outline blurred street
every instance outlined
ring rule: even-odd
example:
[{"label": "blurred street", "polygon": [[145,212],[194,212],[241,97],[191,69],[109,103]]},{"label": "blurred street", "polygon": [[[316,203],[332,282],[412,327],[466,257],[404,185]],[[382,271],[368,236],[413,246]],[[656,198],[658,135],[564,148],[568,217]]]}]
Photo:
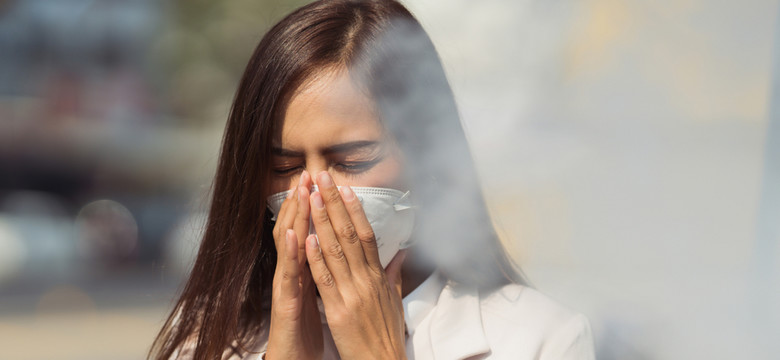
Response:
[{"label": "blurred street", "polygon": [[20,283],[17,287],[4,288],[0,296],[0,336],[3,340],[3,345],[0,349],[0,359],[142,359],[170,309],[172,295],[178,288],[178,278],[162,279],[160,270],[143,273],[135,272],[122,274],[117,273],[94,276],[88,281],[53,284],[30,290]]}]

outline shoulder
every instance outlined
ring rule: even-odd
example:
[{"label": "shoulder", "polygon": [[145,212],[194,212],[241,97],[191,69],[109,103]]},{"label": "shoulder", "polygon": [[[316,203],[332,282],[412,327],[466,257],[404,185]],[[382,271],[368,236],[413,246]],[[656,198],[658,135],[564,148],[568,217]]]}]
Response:
[{"label": "shoulder", "polygon": [[517,284],[510,284],[489,292],[480,293],[480,306],[484,330],[494,347],[500,347],[507,344],[521,344],[526,351],[532,349],[541,359],[593,359],[593,341],[589,321],[585,316],[563,306],[535,289]]},{"label": "shoulder", "polygon": [[510,284],[494,290],[480,293],[480,305],[484,315],[500,317],[506,321],[518,324],[532,324],[536,327],[555,327],[578,315],[577,314],[538,291],[529,287],[517,284]]}]

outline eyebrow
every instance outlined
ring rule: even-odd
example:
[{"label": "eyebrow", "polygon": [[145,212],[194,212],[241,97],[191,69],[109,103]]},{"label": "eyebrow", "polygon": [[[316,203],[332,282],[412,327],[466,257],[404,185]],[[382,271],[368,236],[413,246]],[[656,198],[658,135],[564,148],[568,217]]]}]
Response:
[{"label": "eyebrow", "polygon": [[[381,144],[377,141],[352,141],[354,142],[349,142],[333,145],[326,148],[322,151],[324,155],[328,155],[336,153],[347,153],[359,151],[365,151],[369,150]],[[283,157],[304,157],[304,153],[302,152],[278,147],[274,146],[272,150],[273,155]]]}]

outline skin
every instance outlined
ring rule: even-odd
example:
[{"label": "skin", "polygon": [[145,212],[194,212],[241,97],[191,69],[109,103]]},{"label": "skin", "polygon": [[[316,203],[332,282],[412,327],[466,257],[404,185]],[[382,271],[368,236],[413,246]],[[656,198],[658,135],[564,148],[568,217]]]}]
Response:
[{"label": "skin", "polygon": [[[399,252],[385,270],[381,266],[373,232],[358,200],[349,186],[389,187],[403,190],[401,156],[393,142],[384,132],[371,100],[351,83],[347,70],[336,68],[324,70],[307,82],[293,97],[287,109],[281,131],[274,146],[272,192],[293,190],[281,207],[273,233],[278,255],[276,272],[274,278],[270,333],[266,359],[310,359],[321,358],[323,351],[322,331],[316,303],[315,285],[321,297],[329,328],[342,359],[405,359],[405,346],[401,270],[406,251]],[[311,218],[318,236],[308,235]],[[319,192],[309,193],[312,184],[318,184]]]}]

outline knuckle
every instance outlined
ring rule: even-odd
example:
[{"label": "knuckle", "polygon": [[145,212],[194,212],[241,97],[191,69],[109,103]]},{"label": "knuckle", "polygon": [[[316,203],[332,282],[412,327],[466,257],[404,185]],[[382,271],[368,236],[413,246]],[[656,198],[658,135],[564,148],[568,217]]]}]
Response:
[{"label": "knuckle", "polygon": [[375,242],[375,238],[371,237],[372,238],[360,238],[362,246],[363,246],[368,250],[377,250],[378,252],[378,245],[376,241]]},{"label": "knuckle", "polygon": [[286,233],[289,228],[282,227],[278,227],[280,228],[276,229],[274,235],[277,243],[285,243]]},{"label": "knuckle", "polygon": [[385,279],[385,275],[384,271],[381,267],[377,267],[371,266],[369,268],[371,272],[371,273],[375,278],[380,279],[383,281],[387,281]]},{"label": "knuckle", "polygon": [[359,216],[365,216],[365,213],[360,202],[361,201],[352,201],[347,207],[349,213],[352,214]]},{"label": "knuckle", "polygon": [[326,250],[329,256],[330,257],[338,261],[340,261],[344,259],[344,254],[341,245],[337,243],[334,243],[326,248]]},{"label": "knuckle", "polygon": [[345,324],[350,322],[350,319],[347,313],[343,311],[338,311],[331,314],[329,314],[328,320],[329,323],[340,324]]},{"label": "knuckle", "polygon": [[365,301],[363,297],[358,297],[356,296],[348,300],[349,305],[348,308],[355,309],[363,309],[368,307],[368,305],[367,301]]},{"label": "knuckle", "polygon": [[329,221],[329,218],[327,213],[324,209],[320,209],[322,210],[317,211],[314,215],[318,221],[324,223]]},{"label": "knuckle", "polygon": [[340,201],[340,196],[338,190],[335,188],[333,188],[332,191],[328,191],[322,194],[325,201],[328,202],[336,202]]},{"label": "knuckle", "polygon": [[338,232],[341,238],[346,240],[351,244],[355,243],[358,239],[358,238],[355,227],[352,223],[347,223],[340,228]]},{"label": "knuckle", "polygon": [[379,282],[375,281],[374,279],[370,280],[365,284],[366,290],[371,296],[375,298],[379,296],[381,287],[380,286]]},{"label": "knuckle", "polygon": [[296,215],[296,217],[300,220],[308,220],[309,216],[309,212],[305,211],[298,211]]},{"label": "knuckle", "polygon": [[375,242],[375,234],[371,228],[367,228],[369,229],[364,229],[362,230],[357,234],[359,238],[360,239],[365,242]]},{"label": "knuckle", "polygon": [[281,273],[282,279],[283,280],[285,281],[290,280],[294,277],[292,275],[287,269],[283,269]]},{"label": "knuckle", "polygon": [[326,273],[319,275],[317,283],[324,288],[330,288],[334,286],[335,286],[335,282],[331,274],[329,273]]}]

